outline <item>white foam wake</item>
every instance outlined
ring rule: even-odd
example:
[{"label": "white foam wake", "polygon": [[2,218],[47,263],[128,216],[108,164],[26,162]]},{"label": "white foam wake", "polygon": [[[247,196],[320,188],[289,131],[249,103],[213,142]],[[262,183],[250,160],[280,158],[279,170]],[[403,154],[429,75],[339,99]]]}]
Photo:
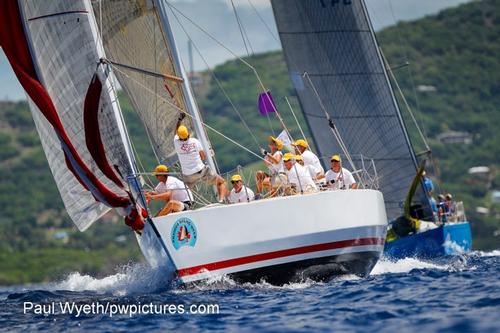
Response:
[{"label": "white foam wake", "polygon": [[488,252],[478,251],[474,251],[473,254],[476,254],[480,256],[481,257],[491,257],[500,256],[500,250],[495,250]]},{"label": "white foam wake", "polygon": [[78,272],[71,273],[62,281],[48,285],[48,290],[60,290],[81,292],[86,291],[93,291],[99,293],[109,293],[118,296],[133,294],[138,293],[153,292],[157,290],[167,288],[169,284],[169,280],[161,270],[152,268],[145,264],[132,264],[120,267],[118,273],[100,279],[87,275],[83,275]]},{"label": "white foam wake", "polygon": [[447,265],[440,265],[423,261],[413,258],[406,258],[394,261],[388,259],[382,258],[377,263],[371,273],[371,275],[377,275],[393,273],[407,273],[415,269],[427,269],[446,270],[450,267]]}]

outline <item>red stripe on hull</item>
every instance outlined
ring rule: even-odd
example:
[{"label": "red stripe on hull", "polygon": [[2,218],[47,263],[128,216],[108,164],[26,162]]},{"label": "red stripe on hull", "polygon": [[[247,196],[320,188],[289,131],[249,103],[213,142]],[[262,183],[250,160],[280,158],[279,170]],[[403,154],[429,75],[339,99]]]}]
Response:
[{"label": "red stripe on hull", "polygon": [[321,251],[343,248],[356,246],[373,245],[383,245],[386,239],[382,238],[363,238],[361,239],[345,240],[341,241],[326,243],[312,245],[264,253],[258,254],[211,263],[201,265],[197,266],[179,269],[176,273],[181,277],[192,275],[199,273],[203,270],[213,271],[235,266],[273,259],[302,254]]}]

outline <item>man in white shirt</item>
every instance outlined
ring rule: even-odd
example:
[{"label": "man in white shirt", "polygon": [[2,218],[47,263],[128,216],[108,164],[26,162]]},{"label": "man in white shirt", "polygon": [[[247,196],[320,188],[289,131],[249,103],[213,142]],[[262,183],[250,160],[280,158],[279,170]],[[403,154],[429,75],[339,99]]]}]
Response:
[{"label": "man in white shirt", "polygon": [[230,192],[228,198],[229,202],[232,203],[248,202],[254,200],[254,192],[250,188],[246,187],[243,183],[242,177],[238,174],[231,176],[231,181],[233,188]]},{"label": "man in white shirt", "polygon": [[281,140],[272,136],[268,136],[270,152],[263,149],[261,151],[264,157],[264,162],[268,168],[269,172],[267,173],[261,170],[256,171],[256,187],[257,193],[260,197],[263,189],[267,189],[270,193],[271,197],[275,196],[284,183],[287,183],[282,160],[283,155],[282,151],[284,144]]},{"label": "man in white shirt", "polygon": [[177,134],[174,137],[174,146],[179,159],[182,171],[183,179],[187,186],[191,188],[200,181],[202,181],[210,185],[217,185],[218,197],[219,202],[222,202],[227,193],[225,182],[223,178],[217,174],[209,166],[204,164],[203,162],[207,157],[203,149],[199,140],[191,137],[187,127],[181,124],[185,114],[181,112],[176,127]]},{"label": "man in white shirt", "polygon": [[318,191],[317,187],[307,169],[301,165],[295,162],[295,154],[287,153],[283,156],[283,160],[286,171],[288,177],[288,181],[293,188],[295,188],[296,192],[304,194],[305,193],[312,193]]},{"label": "man in white shirt", "polygon": [[302,156],[304,161],[304,165],[306,166],[311,165],[320,172],[324,174],[324,170],[320,163],[319,159],[312,151],[308,149],[309,147],[307,142],[304,139],[300,139],[295,141],[292,145],[294,146],[296,153]]},{"label": "man in white shirt", "polygon": [[324,177],[325,177],[324,173],[319,170],[312,165],[305,165],[304,160],[302,155],[296,155],[295,157],[296,163],[297,163],[306,168],[311,176],[311,177],[315,183],[319,183],[322,179],[324,182]]},{"label": "man in white shirt", "polygon": [[158,200],[165,201],[165,205],[155,216],[162,216],[174,212],[178,212],[190,209],[194,203],[192,192],[189,190],[183,182],[175,177],[168,175],[168,167],[164,165],[158,165],[155,169],[154,174],[159,182],[154,191],[145,193],[148,203],[152,200]]},{"label": "man in white shirt", "polygon": [[345,168],[341,167],[341,159],[339,155],[333,155],[331,159],[331,169],[327,171],[325,175],[326,181],[328,188],[333,189],[356,189],[358,186],[351,172]]}]

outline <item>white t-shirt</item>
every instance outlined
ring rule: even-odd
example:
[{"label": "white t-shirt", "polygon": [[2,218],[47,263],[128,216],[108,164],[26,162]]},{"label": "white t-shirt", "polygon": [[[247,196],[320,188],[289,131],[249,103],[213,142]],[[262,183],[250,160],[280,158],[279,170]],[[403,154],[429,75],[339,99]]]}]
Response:
[{"label": "white t-shirt", "polygon": [[171,199],[176,200],[181,202],[190,201],[194,201],[193,196],[191,190],[187,189],[185,183],[173,176],[168,176],[166,183],[164,182],[159,182],[155,188],[155,192],[159,194],[164,193],[170,190],[172,191],[172,195]]},{"label": "white t-shirt", "polygon": [[250,201],[254,200],[254,193],[250,188],[243,186],[239,192],[236,192],[234,188],[231,190],[228,199],[230,203],[248,202],[247,201],[247,194]]},{"label": "white t-shirt", "polygon": [[282,172],[284,172],[284,166],[282,158],[283,157],[283,153],[281,151],[277,151],[272,155],[275,159],[279,159],[281,158],[280,162],[277,164],[268,164],[268,168],[271,174],[276,174]]},{"label": "white t-shirt", "polygon": [[291,169],[287,171],[288,180],[290,184],[295,185],[298,191],[305,191],[308,186],[310,186],[317,189],[316,185],[309,173],[309,171],[303,166],[297,163],[295,163],[291,168]]},{"label": "white t-shirt", "polygon": [[183,175],[191,175],[196,173],[203,169],[204,165],[199,154],[203,149],[199,140],[195,138],[188,138],[187,140],[183,141],[179,139],[178,135],[175,135],[174,140],[174,146],[180,162]]},{"label": "white t-shirt", "polygon": [[304,164],[304,166],[307,170],[311,176],[312,179],[315,180],[316,176],[319,171],[319,170],[312,165],[308,165]]},{"label": "white t-shirt", "polygon": [[[345,189],[350,188],[350,186],[356,182],[352,174],[348,169],[342,168],[341,172],[337,173],[332,170],[331,169],[326,172],[325,177],[327,185],[329,188],[338,189],[343,189],[345,184]],[[334,179],[334,183],[330,182]]]},{"label": "white t-shirt", "polygon": [[318,157],[311,151],[309,150],[305,150],[301,155],[304,161],[304,165],[306,166],[311,165],[319,171],[316,172],[320,172],[320,170],[323,174],[324,170],[323,167],[322,167]]}]

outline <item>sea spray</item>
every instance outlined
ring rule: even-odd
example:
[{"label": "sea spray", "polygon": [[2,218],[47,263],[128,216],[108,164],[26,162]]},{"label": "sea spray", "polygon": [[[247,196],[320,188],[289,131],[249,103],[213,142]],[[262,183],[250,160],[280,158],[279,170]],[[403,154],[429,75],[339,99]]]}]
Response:
[{"label": "sea spray", "polygon": [[104,293],[119,296],[142,293],[155,292],[169,288],[171,282],[161,270],[152,268],[145,264],[136,263],[123,266],[119,268],[117,273],[103,278],[97,278],[77,272],[70,273],[64,280],[47,285],[49,290],[61,290],[81,292],[82,291],[91,291],[99,293]]}]

